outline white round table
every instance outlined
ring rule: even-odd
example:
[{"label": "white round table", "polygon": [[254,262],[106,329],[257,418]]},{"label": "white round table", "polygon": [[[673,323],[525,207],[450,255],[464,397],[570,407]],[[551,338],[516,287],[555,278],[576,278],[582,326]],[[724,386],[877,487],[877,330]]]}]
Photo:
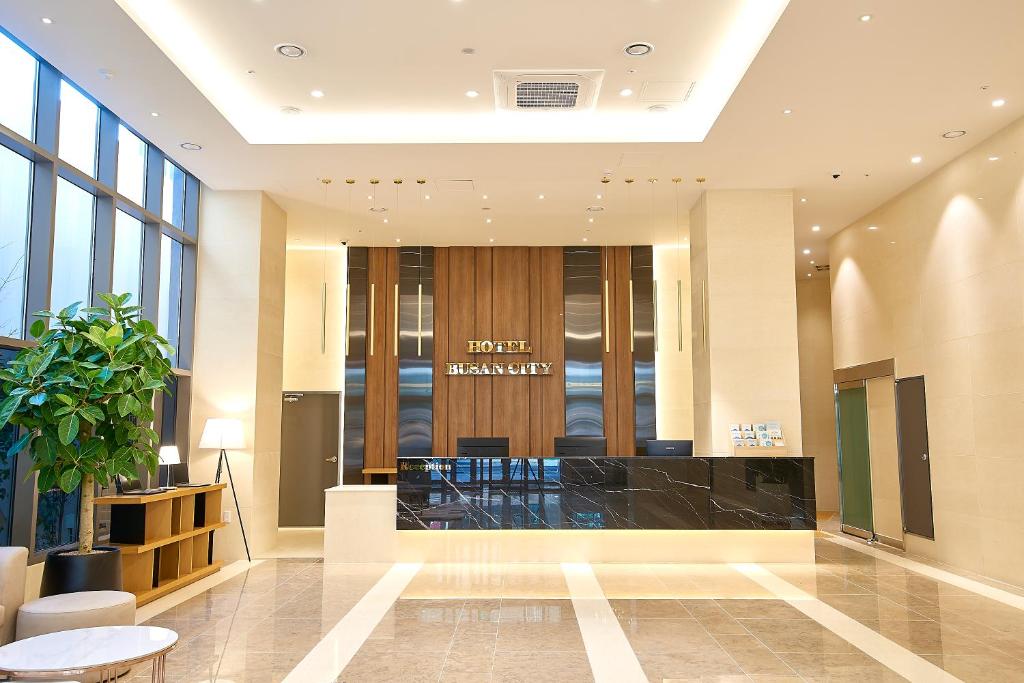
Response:
[{"label": "white round table", "polygon": [[89,674],[98,674],[102,682],[115,681],[118,669],[153,660],[152,682],[164,682],[164,657],[177,644],[178,634],[166,628],[143,626],[106,626],[55,632],[13,642],[0,648],[0,672],[21,679],[32,679]]}]

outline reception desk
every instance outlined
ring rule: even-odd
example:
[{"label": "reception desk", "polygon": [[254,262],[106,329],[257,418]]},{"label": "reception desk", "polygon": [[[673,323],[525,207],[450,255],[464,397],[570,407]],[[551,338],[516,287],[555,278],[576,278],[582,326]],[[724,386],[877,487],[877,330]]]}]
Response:
[{"label": "reception desk", "polygon": [[673,562],[813,562],[815,519],[813,459],[794,457],[639,457],[585,458],[400,458],[397,485],[377,486],[343,485],[326,490],[325,562]]},{"label": "reception desk", "polygon": [[401,458],[398,463],[396,528],[402,530],[487,530],[510,529],[564,530],[815,530],[815,511],[813,458],[722,457],[663,457],[463,458]]}]

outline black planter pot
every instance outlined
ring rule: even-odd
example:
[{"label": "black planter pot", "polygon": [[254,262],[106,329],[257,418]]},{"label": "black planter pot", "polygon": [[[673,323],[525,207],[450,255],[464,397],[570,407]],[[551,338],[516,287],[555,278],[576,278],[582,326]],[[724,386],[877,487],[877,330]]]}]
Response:
[{"label": "black planter pot", "polygon": [[83,555],[74,554],[74,550],[53,551],[47,555],[44,566],[40,592],[41,597],[75,592],[107,590],[120,591],[122,587],[121,550],[115,547],[95,546],[93,554]]}]

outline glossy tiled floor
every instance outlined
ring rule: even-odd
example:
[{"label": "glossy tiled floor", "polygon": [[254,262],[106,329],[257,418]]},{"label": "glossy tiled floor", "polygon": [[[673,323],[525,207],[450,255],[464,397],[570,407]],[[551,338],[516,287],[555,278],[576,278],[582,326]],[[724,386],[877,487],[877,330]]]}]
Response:
[{"label": "glossy tiled floor", "polygon": [[[1024,681],[1024,614],[1014,590],[992,596],[920,573],[888,558],[819,538],[815,565],[326,565],[315,559],[268,559],[145,622],[175,629],[181,644],[168,658],[169,681],[401,682],[610,681],[878,681],[905,680]],[[148,681],[148,670],[138,669],[133,676]],[[592,581],[597,595],[580,592]]]}]

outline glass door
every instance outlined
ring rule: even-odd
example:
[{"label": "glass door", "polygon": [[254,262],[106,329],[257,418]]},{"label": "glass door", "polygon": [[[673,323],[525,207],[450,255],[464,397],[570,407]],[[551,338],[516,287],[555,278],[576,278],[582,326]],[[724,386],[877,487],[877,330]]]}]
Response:
[{"label": "glass door", "polygon": [[872,538],[874,534],[872,518],[871,481],[867,397],[866,388],[863,381],[838,384],[835,391],[838,451],[839,461],[841,530],[865,538]]}]

